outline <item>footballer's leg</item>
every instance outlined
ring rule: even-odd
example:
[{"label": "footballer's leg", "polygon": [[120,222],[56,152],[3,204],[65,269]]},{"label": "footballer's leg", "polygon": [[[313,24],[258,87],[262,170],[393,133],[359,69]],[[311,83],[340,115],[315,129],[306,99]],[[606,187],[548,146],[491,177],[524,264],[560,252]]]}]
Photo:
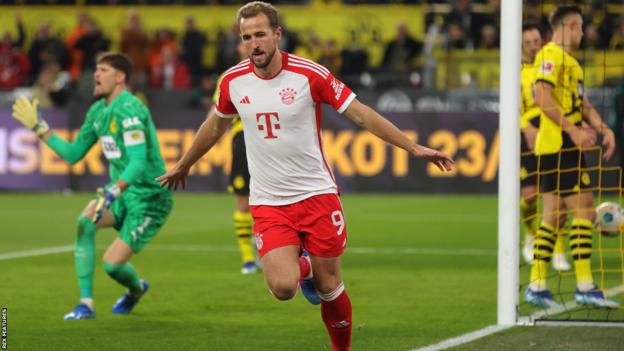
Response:
[{"label": "footballer's leg", "polygon": [[569,271],[571,267],[567,260],[566,255],[566,241],[569,234],[569,228],[566,224],[568,215],[566,209],[564,200],[560,202],[561,207],[559,211],[559,219],[557,229],[556,237],[556,241],[553,253],[552,261],[552,265],[555,270],[562,271]]},{"label": "footballer's leg", "polygon": [[350,300],[343,283],[340,270],[340,257],[344,251],[347,243],[347,230],[343,210],[339,198],[336,194],[326,194],[312,197],[303,201],[306,216],[302,218],[301,225],[305,233],[304,244],[310,255],[315,286],[321,301],[321,315],[331,340],[331,350],[336,351],[344,351],[349,350],[351,342],[352,320],[352,308]]},{"label": "footballer's leg", "polygon": [[558,305],[554,300],[551,293],[547,290],[547,277],[549,264],[551,260],[556,240],[556,229],[558,218],[557,212],[559,199],[557,195],[553,193],[547,193],[543,195],[543,208],[544,214],[536,235],[534,250],[534,258],[532,262],[529,286],[525,293],[525,301],[539,307],[545,308],[557,306]]},{"label": "footballer's leg", "polygon": [[323,257],[311,255],[310,256],[314,273],[314,279],[321,301],[321,315],[331,340],[332,351],[345,351],[350,350],[352,326],[352,308],[350,300],[343,283],[340,271],[340,257]]},{"label": "footballer's leg", "polygon": [[300,279],[310,274],[311,266],[308,260],[301,257],[302,242],[298,233],[295,229],[297,225],[292,218],[298,218],[297,212],[298,204],[291,204],[282,206],[271,206],[263,205],[250,207],[254,222],[254,228],[256,244],[261,261],[266,282],[271,293],[279,300],[289,300],[295,296],[299,286]]},{"label": "footballer's leg", "polygon": [[93,280],[95,265],[95,235],[98,228],[111,227],[115,225],[115,219],[111,211],[106,211],[103,218],[99,221],[97,225],[93,222],[97,200],[92,200],[87,205],[77,220],[77,235],[75,243],[74,255],[76,271],[80,293],[80,300],[78,305],[69,313],[64,316],[65,320],[86,319],[95,318],[95,311],[93,295]]},{"label": "footballer's leg", "polygon": [[531,262],[533,258],[533,248],[535,236],[537,229],[537,204],[536,197],[537,189],[535,185],[525,185],[527,186],[522,186],[521,191],[520,211],[521,219],[525,226],[525,235],[523,249],[523,256],[526,262]]},{"label": "footballer's leg", "polygon": [[113,313],[124,314],[130,313],[141,297],[146,293],[149,286],[147,282],[140,279],[134,267],[129,261],[133,254],[132,248],[125,242],[119,238],[116,238],[105,253],[103,260],[103,267],[109,276],[120,284],[128,289],[127,293],[117,300],[112,310]]},{"label": "footballer's leg", "polygon": [[304,274],[308,275],[311,269],[309,264],[305,265],[301,265],[300,255],[301,249],[300,245],[288,245],[275,248],[263,254],[261,258],[265,280],[270,291],[278,300],[290,300],[296,295],[299,285],[300,277]]},{"label": "footballer's leg", "polygon": [[241,274],[251,274],[257,272],[258,268],[256,264],[255,251],[252,241],[252,232],[253,220],[249,211],[249,207],[248,203],[249,199],[248,195],[237,195],[237,207],[233,217],[235,232],[240,250],[243,267],[241,269]]},{"label": "footballer's leg", "polygon": [[159,193],[151,197],[150,201],[129,196],[117,200],[114,204],[113,212],[120,222],[117,228],[120,234],[109,247],[103,258],[103,265],[105,270],[111,278],[127,289],[126,293],[114,303],[112,313],[123,314],[131,313],[135,306],[148,290],[149,286],[148,282],[140,278],[134,266],[129,262],[132,256],[139,253],[157,234],[166,221],[172,207],[171,193]]},{"label": "footballer's leg", "polygon": [[232,167],[230,177],[230,183],[231,189],[236,195],[237,206],[233,218],[235,231],[241,255],[242,263],[241,274],[251,274],[257,272],[259,268],[256,263],[255,250],[251,240],[253,221],[249,206],[249,196],[250,190],[249,186],[250,178],[247,161],[244,137],[243,131],[237,133],[233,136],[232,143]]}]

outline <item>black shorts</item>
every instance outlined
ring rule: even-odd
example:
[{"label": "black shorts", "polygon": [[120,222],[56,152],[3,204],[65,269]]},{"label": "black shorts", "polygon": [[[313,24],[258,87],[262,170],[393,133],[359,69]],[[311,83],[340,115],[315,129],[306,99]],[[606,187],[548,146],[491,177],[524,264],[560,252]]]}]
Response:
[{"label": "black shorts", "polygon": [[232,155],[233,155],[231,172],[230,177],[230,184],[232,191],[238,195],[249,195],[250,191],[249,186],[250,176],[248,167],[244,137],[244,133],[242,131],[235,134],[232,141]]},{"label": "black shorts", "polygon": [[520,173],[521,187],[530,186],[537,186],[537,157],[534,155],[533,150],[529,149],[528,145],[524,136],[525,135],[521,133],[520,137],[521,141],[521,150],[520,169]]},{"label": "black shorts", "polygon": [[592,187],[592,183],[583,152],[573,144],[567,133],[563,133],[563,144],[560,152],[554,154],[542,155],[538,156],[537,160],[540,170],[540,189],[542,193],[556,193],[562,196],[571,195],[582,190],[587,189]]}]

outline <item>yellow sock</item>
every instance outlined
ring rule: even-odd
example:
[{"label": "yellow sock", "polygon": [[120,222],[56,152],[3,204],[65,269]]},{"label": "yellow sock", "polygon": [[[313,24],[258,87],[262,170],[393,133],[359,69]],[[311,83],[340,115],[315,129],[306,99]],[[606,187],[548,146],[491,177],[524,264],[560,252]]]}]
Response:
[{"label": "yellow sock", "polygon": [[591,269],[592,237],[593,228],[590,220],[581,218],[574,218],[572,222],[570,233],[570,245],[572,256],[574,260],[575,269],[577,281],[577,285],[583,285],[585,286],[593,284],[593,279]]},{"label": "yellow sock", "polygon": [[554,249],[554,254],[565,254],[566,248],[566,241],[568,234],[569,234],[567,229],[559,229],[561,230],[557,233],[555,246]]},{"label": "yellow sock", "polygon": [[556,239],[554,232],[554,228],[545,223],[541,223],[536,235],[534,246],[534,258],[532,262],[530,281],[531,288],[535,290],[542,290],[546,289],[546,280],[548,271],[548,267],[551,260]]},{"label": "yellow sock", "polygon": [[251,240],[252,232],[252,224],[253,220],[251,214],[248,212],[243,212],[236,210],[233,217],[234,220],[235,232],[238,238],[239,250],[240,248],[241,258],[243,263],[248,262],[255,261],[255,257],[254,248]]}]

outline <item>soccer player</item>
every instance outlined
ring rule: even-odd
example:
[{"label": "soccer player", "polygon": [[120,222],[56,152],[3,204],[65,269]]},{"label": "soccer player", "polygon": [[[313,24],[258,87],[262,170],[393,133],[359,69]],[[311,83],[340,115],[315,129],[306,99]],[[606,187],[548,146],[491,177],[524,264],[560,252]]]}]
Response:
[{"label": "soccer player", "polygon": [[312,303],[321,304],[321,314],[331,340],[332,350],[346,350],[350,349],[352,317],[351,303],[344,286],[340,270],[340,257],[347,244],[346,224],[335,179],[327,164],[322,150],[321,135],[321,104],[326,103],[356,123],[384,140],[436,165],[442,170],[451,170],[455,162],[444,153],[417,144],[411,141],[396,127],[376,112],[356,99],[355,94],[324,67],[306,59],[281,51],[277,47],[282,35],[282,29],[278,24],[278,12],[272,5],[257,0],[241,7],[237,14],[241,38],[250,57],[226,71],[220,84],[220,93],[214,114],[210,115],[198,131],[191,147],[172,169],[157,179],[170,189],[186,186],[186,180],[190,167],[214,145],[237,113],[243,122],[251,182],[250,207],[254,222],[255,237],[268,288],[278,300],[288,300],[294,297],[299,286],[307,299]]},{"label": "soccer player", "polygon": [[535,59],[535,103],[542,110],[539,129],[536,139],[535,150],[541,175],[540,185],[543,196],[543,218],[536,235],[530,283],[525,293],[525,301],[540,307],[558,306],[546,286],[546,273],[553,251],[557,229],[559,201],[563,202],[571,215],[570,246],[575,268],[577,287],[574,298],[579,304],[611,308],[618,307],[617,303],[609,300],[593,281],[591,265],[593,221],[595,214],[590,175],[586,171],[583,148],[594,145],[595,135],[583,132],[580,127],[583,119],[598,133],[602,133],[604,150],[603,157],[608,160],[613,154],[615,147],[614,135],[591,104],[584,91],[583,82],[583,70],[577,61],[570,53],[579,47],[583,33],[583,20],[580,8],[573,5],[563,5],[556,8],[551,15],[550,20],[554,33],[552,40],[540,50]]},{"label": "soccer player", "polygon": [[146,244],[152,240],[164,223],[172,207],[171,191],[161,188],[154,178],[165,170],[158,143],[156,131],[147,107],[126,89],[131,77],[132,63],[126,55],[118,53],[105,53],[98,58],[94,78],[94,95],[99,99],[90,106],[86,119],[74,141],[70,143],[56,136],[50,129],[37,110],[37,101],[30,102],[26,97],[18,98],[13,107],[13,117],[30,129],[63,159],[72,164],[80,161],[96,142],[100,140],[103,152],[109,163],[110,182],[98,191],[96,197],[87,204],[77,221],[77,236],[75,244],[75,262],[81,301],[71,312],[65,315],[64,320],[90,319],[95,317],[93,293],[93,277],[95,265],[95,235],[98,228],[113,227],[120,233],[104,254],[103,265],[107,275],[129,290],[113,306],[112,313],[129,314],[149,287],[147,281],[141,279],[129,261],[133,255],[140,252]]},{"label": "soccer player", "polygon": [[[542,46],[541,29],[535,24],[525,24],[522,30],[522,54],[521,89],[522,94],[521,113],[521,128],[522,132],[521,143],[521,216],[526,228],[525,239],[523,249],[523,255],[526,262],[531,262],[533,258],[534,237],[537,229],[537,159],[533,152],[537,133],[539,126],[539,118],[541,111],[535,104],[533,96],[534,63],[535,57]],[[561,215],[552,262],[553,267],[557,270],[566,271],[571,269],[565,255],[565,242],[567,234],[565,230],[566,215]],[[560,214],[564,212],[562,207]]]}]

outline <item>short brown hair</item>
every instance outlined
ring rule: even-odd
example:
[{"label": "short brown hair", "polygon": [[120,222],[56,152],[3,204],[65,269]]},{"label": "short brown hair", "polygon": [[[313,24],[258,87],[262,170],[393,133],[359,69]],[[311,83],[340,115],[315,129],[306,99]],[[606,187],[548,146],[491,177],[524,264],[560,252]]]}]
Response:
[{"label": "short brown hair", "polygon": [[248,3],[240,8],[237,13],[237,23],[241,24],[240,23],[242,19],[254,17],[261,13],[265,14],[269,21],[270,27],[275,30],[279,27],[279,23],[278,12],[276,8],[272,5],[268,3],[261,1],[254,1],[249,3]]},{"label": "short brown hair", "polygon": [[550,16],[549,21],[551,25],[554,29],[555,26],[563,24],[564,19],[569,15],[573,14],[577,14],[582,16],[582,12],[581,8],[575,5],[560,5],[554,9]]},{"label": "short brown hair", "polygon": [[132,70],[133,64],[131,59],[126,55],[122,53],[114,52],[108,52],[100,55],[97,59],[97,64],[105,63],[109,65],[115,69],[120,71],[125,74],[125,82],[129,83],[132,74]]}]

